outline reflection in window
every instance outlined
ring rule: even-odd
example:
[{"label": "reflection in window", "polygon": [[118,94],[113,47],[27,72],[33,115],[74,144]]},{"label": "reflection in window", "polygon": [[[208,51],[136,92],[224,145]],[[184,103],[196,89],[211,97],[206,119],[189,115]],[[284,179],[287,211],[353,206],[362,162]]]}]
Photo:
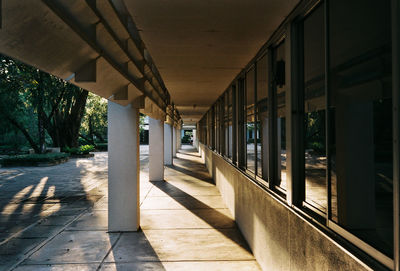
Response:
[{"label": "reflection in window", "polygon": [[324,82],[325,78],[324,73],[325,66],[324,47],[324,9],[322,5],[304,20],[304,117],[304,127],[305,189],[306,202],[321,211],[326,212],[327,201],[326,196],[326,165],[327,167],[326,152],[325,121],[325,87]]},{"label": "reflection in window", "polygon": [[224,120],[223,118],[224,124],[224,155],[228,157],[229,155],[229,147],[230,143],[229,138],[229,109],[228,111],[229,103],[229,93],[227,90],[224,94]]},{"label": "reflection in window", "polygon": [[227,92],[227,101],[228,119],[228,123],[227,134],[228,132],[227,139],[228,143],[227,147],[228,157],[231,158],[232,158],[233,152],[233,121],[232,116],[233,118],[232,111],[233,113],[232,100],[232,88],[228,88],[230,89]]},{"label": "reflection in window", "polygon": [[[330,66],[332,101],[330,108],[332,118],[330,136],[332,140],[330,146],[332,156],[331,163],[332,172],[331,189],[332,220],[358,237],[393,258],[393,164],[391,60],[391,46],[390,1],[379,2],[358,0],[353,1],[337,0],[330,3],[330,23],[331,27],[330,36]],[[364,7],[362,13],[348,12],[360,6]]]},{"label": "reflection in window", "polygon": [[225,117],[225,97],[223,94],[222,96],[218,101],[217,103],[219,108],[219,113],[218,117],[219,121],[219,127],[218,125],[219,135],[218,139],[219,141],[219,150],[218,150],[221,155],[224,155],[225,153],[225,131],[224,127],[225,123],[224,119]]},{"label": "reflection in window", "polygon": [[275,87],[275,98],[276,114],[277,120],[276,118],[277,153],[278,157],[277,158],[277,176],[276,185],[285,190],[286,190],[286,114],[285,91],[286,91],[285,84],[285,42],[283,41],[279,46],[275,48],[273,53],[274,61],[274,77],[273,79]]},{"label": "reflection in window", "polygon": [[255,74],[254,67],[252,67],[246,75],[246,147],[246,157],[247,169],[255,173],[255,140],[257,136],[256,134],[257,132],[255,125],[255,88],[254,90],[255,84],[254,85]]},{"label": "reflection in window", "polygon": [[257,62],[257,124],[256,124],[259,137],[257,139],[257,175],[261,177],[265,180],[268,180],[268,119],[268,86],[267,67],[268,63],[266,54]]}]

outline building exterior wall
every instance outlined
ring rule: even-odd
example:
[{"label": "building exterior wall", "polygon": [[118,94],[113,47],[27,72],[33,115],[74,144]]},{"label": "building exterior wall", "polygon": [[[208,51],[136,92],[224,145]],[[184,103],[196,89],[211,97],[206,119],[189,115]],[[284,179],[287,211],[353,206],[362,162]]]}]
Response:
[{"label": "building exterior wall", "polygon": [[[207,150],[199,150],[222,193],[235,199],[245,196],[248,180],[289,210],[274,218],[289,225],[284,232],[288,237],[293,231],[288,214],[294,214],[322,231],[361,259],[374,269],[400,270],[399,251],[400,237],[398,223],[398,160],[398,114],[398,73],[393,72],[398,46],[391,46],[392,41],[396,45],[396,35],[389,30],[398,28],[396,11],[391,15],[390,1],[379,2],[358,0],[340,0],[330,1],[304,0],[292,11],[270,39],[229,85],[225,91],[198,123],[198,137]],[[227,204],[236,213],[237,207],[250,212],[256,203],[250,198],[241,206],[228,200]],[[221,163],[215,161],[223,160],[246,178],[240,178],[226,171],[221,175]],[[227,173],[236,186],[220,186],[217,180]],[[288,249],[292,252],[292,243],[304,241],[300,235],[291,241]],[[307,252],[311,258],[305,257],[307,261],[314,261],[313,253]],[[240,222],[244,230],[247,223]]]},{"label": "building exterior wall", "polygon": [[363,263],[320,230],[295,213],[283,203],[252,181],[242,172],[210,149],[200,143],[200,147],[206,165],[216,184],[225,202],[235,219],[257,260],[263,270],[370,270],[374,270]]}]

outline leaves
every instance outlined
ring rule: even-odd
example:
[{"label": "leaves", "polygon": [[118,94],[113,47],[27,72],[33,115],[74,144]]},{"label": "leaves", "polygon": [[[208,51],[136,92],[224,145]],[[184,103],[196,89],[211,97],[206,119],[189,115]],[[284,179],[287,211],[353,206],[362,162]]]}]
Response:
[{"label": "leaves", "polygon": [[[0,134],[21,131],[25,136],[32,147],[36,149],[34,145],[39,141],[39,130],[43,136],[43,129],[47,130],[47,142],[51,136],[53,143],[57,146],[68,146],[77,145],[78,134],[80,125],[84,112],[88,92],[63,80],[0,54]],[[40,126],[37,125],[40,119]]]}]

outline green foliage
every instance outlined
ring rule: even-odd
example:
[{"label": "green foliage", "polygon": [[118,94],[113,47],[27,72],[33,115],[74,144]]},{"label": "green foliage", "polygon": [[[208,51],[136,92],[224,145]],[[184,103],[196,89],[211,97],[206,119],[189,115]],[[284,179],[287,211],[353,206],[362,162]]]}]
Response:
[{"label": "green foliage", "polygon": [[139,124],[139,132],[142,133],[144,132],[145,120],[146,116],[144,114],[140,113]]},{"label": "green foliage", "polygon": [[108,149],[108,143],[98,143],[95,148],[100,151],[107,151]]},{"label": "green foliage", "polygon": [[81,89],[63,80],[0,54],[0,144],[8,144],[29,145],[37,152],[43,151],[42,147],[44,143],[51,144],[55,146],[77,146],[78,133],[86,101],[87,91]]},{"label": "green foliage", "polygon": [[94,146],[92,145],[83,145],[85,146],[80,146],[79,148],[80,152],[82,152],[84,154],[90,153],[89,152],[94,150]]},{"label": "green foliage", "polygon": [[90,154],[88,153],[94,150],[94,146],[92,145],[82,145],[84,146],[69,148],[71,147],[66,147],[64,150],[64,151],[73,155],[75,155]]},{"label": "green foliage", "polygon": [[88,141],[93,144],[97,141],[103,142],[107,136],[107,124],[108,126],[107,117],[107,100],[95,94],[89,93],[86,104],[85,111],[82,121],[80,131],[81,135],[84,135],[85,141]]},{"label": "green foliage", "polygon": [[182,143],[190,143],[190,139],[191,139],[190,135],[184,135],[181,140]]},{"label": "green foliage", "polygon": [[3,166],[22,165],[34,165],[37,163],[46,163],[46,162],[50,163],[58,161],[66,158],[70,155],[66,153],[47,153],[45,154],[29,154],[12,156],[4,158],[0,161],[0,162]]},{"label": "green foliage", "polygon": [[305,121],[305,143],[307,149],[311,149],[315,152],[319,154],[325,154],[325,113],[324,109],[319,111],[306,113],[304,121]]}]

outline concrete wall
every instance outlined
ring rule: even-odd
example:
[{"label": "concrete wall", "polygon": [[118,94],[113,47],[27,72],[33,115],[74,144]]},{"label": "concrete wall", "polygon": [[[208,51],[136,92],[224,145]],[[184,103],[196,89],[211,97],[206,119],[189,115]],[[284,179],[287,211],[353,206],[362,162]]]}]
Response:
[{"label": "concrete wall", "polygon": [[322,232],[295,213],[288,207],[249,179],[242,173],[221,157],[213,152],[202,144],[200,144],[200,152],[207,167],[221,193],[226,204],[232,213],[239,227],[263,270],[308,270],[353,270],[373,270],[357,259]]}]

